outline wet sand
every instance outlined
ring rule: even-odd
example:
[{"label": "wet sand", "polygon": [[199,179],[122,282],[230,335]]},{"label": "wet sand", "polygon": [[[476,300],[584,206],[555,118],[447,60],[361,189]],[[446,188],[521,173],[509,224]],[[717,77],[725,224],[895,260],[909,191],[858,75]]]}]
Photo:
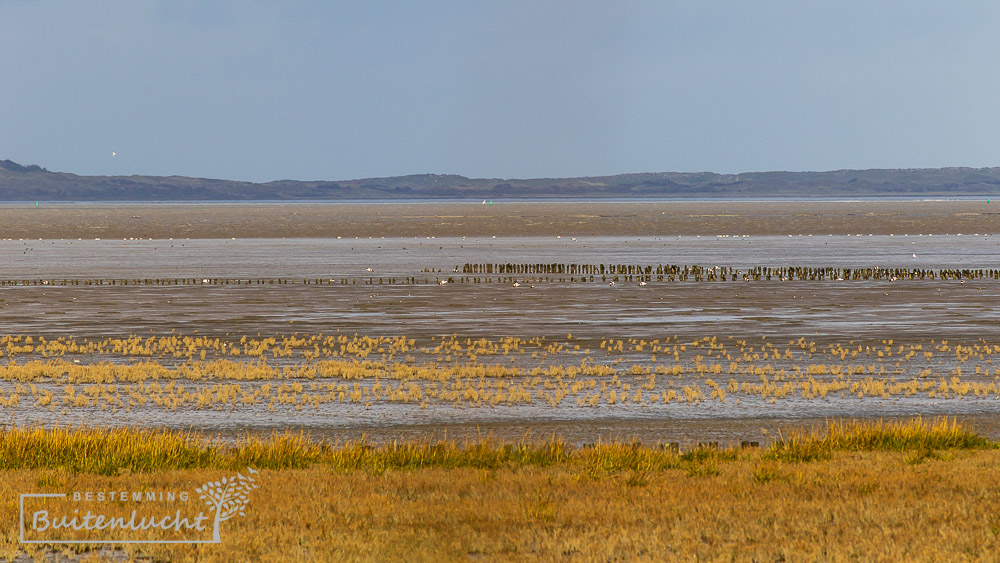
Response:
[{"label": "wet sand", "polygon": [[[1000,284],[997,280],[805,281],[653,282],[642,288],[637,283],[524,278],[516,289],[509,280],[438,285],[464,263],[596,263],[863,267],[1000,268],[997,232],[1000,220],[985,202],[777,202],[499,203],[493,206],[452,203],[386,204],[108,205],[0,206],[0,279],[19,282],[0,287],[0,333],[96,338],[134,334],[331,334],[336,333],[424,337],[446,334],[487,338],[573,335],[581,344],[596,348],[602,338],[724,337],[873,343],[885,338],[906,342],[948,339],[970,343],[1000,340]],[[724,405],[703,412],[674,405],[664,409],[552,412],[543,408],[488,411],[395,408],[262,417],[252,411],[190,416],[138,411],[131,417],[87,412],[78,422],[191,426],[223,436],[290,428],[338,439],[369,438],[471,437],[481,433],[510,438],[557,433],[578,444],[617,437],[669,442],[761,440],[784,425],[811,425],[826,418],[955,414],[996,438],[1000,433],[990,422],[1000,411],[1000,400],[884,402],[848,399],[827,404],[794,404],[780,410]],[[278,285],[39,285],[40,280],[139,279],[148,278],[281,278],[293,283]],[[21,406],[18,419],[44,423],[74,422]],[[419,277],[417,284],[379,284],[378,279]],[[336,279],[335,283],[305,285],[305,278]]]},{"label": "wet sand", "polygon": [[0,205],[0,237],[18,239],[133,238],[235,238],[487,236],[610,236],[752,234],[756,235],[877,233],[1000,233],[1000,203],[988,203],[984,200],[938,201],[731,201],[653,201],[635,202],[496,202],[491,206],[479,202],[212,204],[86,204]]},{"label": "wet sand", "polygon": [[603,283],[538,283],[531,287],[514,288],[507,284],[344,285],[218,286],[37,286],[0,288],[0,334],[69,335],[92,338],[138,334],[194,333],[220,337],[227,333],[242,334],[351,334],[425,336],[451,334],[487,338],[573,335],[589,344],[607,337],[663,338],[677,335],[689,338],[712,336],[807,338],[819,342],[867,339],[960,338],[964,341],[997,340],[1000,282],[993,280],[971,283],[917,280],[890,282],[653,282],[646,287],[622,283],[613,288]]}]

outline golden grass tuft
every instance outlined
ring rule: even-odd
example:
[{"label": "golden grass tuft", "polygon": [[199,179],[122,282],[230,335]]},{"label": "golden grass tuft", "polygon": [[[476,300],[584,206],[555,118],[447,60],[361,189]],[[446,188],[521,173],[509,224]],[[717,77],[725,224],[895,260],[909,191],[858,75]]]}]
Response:
[{"label": "golden grass tuft", "polygon": [[985,439],[954,419],[938,418],[928,421],[919,418],[887,422],[880,419],[876,421],[864,420],[830,421],[822,429],[804,430],[794,430],[782,440],[774,443],[765,451],[764,457],[784,461],[809,461],[828,458],[836,451],[910,451],[931,452],[937,449],[979,449],[994,448],[998,445]]},{"label": "golden grass tuft", "polygon": [[377,475],[389,470],[414,470],[432,467],[449,469],[465,467],[487,470],[521,466],[579,466],[581,478],[598,480],[607,475],[626,473],[641,476],[648,472],[684,468],[690,476],[716,475],[721,464],[758,457],[767,460],[800,462],[827,459],[837,451],[888,451],[909,452],[908,462],[914,465],[935,457],[935,450],[994,449],[998,446],[954,420],[938,419],[928,422],[920,418],[897,422],[871,421],[831,421],[822,429],[794,431],[759,454],[738,448],[697,447],[681,452],[673,448],[618,441],[574,449],[557,435],[541,440],[502,441],[489,437],[461,442],[429,440],[375,444],[366,441],[334,442],[314,439],[303,433],[273,433],[266,436],[246,435],[231,443],[210,440],[195,432],[169,429],[61,427],[48,429],[37,427],[14,427],[0,430],[0,470],[62,468],[73,473],[109,475],[177,469],[235,469],[247,466],[270,469],[306,468],[318,464],[340,472],[366,471]]},{"label": "golden grass tuft", "polygon": [[572,449],[557,436],[545,441],[509,443],[489,438],[466,442],[440,441],[395,442],[377,445],[361,441],[334,443],[327,440],[315,440],[302,433],[273,433],[267,436],[246,435],[230,444],[209,440],[194,432],[169,429],[62,427],[48,429],[39,427],[14,427],[0,430],[0,470],[62,468],[74,473],[109,475],[175,469],[236,469],[248,466],[270,469],[302,468],[321,464],[338,471],[365,470],[380,473],[388,469],[407,470],[429,467],[455,468],[462,467],[493,469],[509,465],[528,465],[547,466],[565,462],[572,457]]},{"label": "golden grass tuft", "polygon": [[219,462],[217,447],[200,443],[198,437],[189,432],[132,428],[69,428],[13,427],[0,430],[0,469],[5,470],[48,468],[64,468],[74,473],[115,474],[121,471],[144,472],[168,468],[189,469],[217,466]]}]

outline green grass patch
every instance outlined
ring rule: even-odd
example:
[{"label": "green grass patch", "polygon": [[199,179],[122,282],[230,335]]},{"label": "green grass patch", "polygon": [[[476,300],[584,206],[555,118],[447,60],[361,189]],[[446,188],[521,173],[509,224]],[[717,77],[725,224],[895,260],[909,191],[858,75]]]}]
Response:
[{"label": "green grass patch", "polygon": [[929,422],[919,418],[904,421],[886,422],[882,420],[872,421],[838,421],[828,422],[825,428],[811,431],[794,431],[782,440],[771,445],[763,454],[763,458],[784,461],[810,461],[828,459],[836,452],[849,451],[871,451],[928,452],[945,449],[978,449],[993,448],[998,445],[982,437],[954,419],[937,418]]},{"label": "green grass patch", "polygon": [[984,449],[998,446],[953,420],[937,419],[931,422],[916,419],[902,422],[830,422],[824,429],[794,432],[759,454],[735,448],[698,448],[680,452],[674,449],[623,442],[612,442],[585,448],[573,448],[556,435],[544,441],[506,442],[489,438],[466,442],[446,441],[421,441],[374,444],[363,441],[340,443],[313,439],[304,434],[276,433],[269,436],[245,436],[234,443],[213,442],[194,432],[163,429],[118,428],[62,428],[16,427],[0,430],[0,470],[60,468],[76,473],[112,475],[124,472],[136,473],[174,469],[236,469],[248,466],[270,469],[304,468],[320,464],[341,472],[366,471],[379,475],[389,470],[413,470],[430,467],[447,468],[472,467],[488,471],[511,466],[551,466],[570,463],[581,467],[583,478],[598,479],[605,475],[622,473],[643,476],[636,485],[650,473],[679,468],[692,476],[717,475],[721,464],[760,455],[762,459],[795,462],[828,459],[834,452],[878,450],[908,452],[907,462],[913,464],[936,458],[936,451],[955,449]]}]

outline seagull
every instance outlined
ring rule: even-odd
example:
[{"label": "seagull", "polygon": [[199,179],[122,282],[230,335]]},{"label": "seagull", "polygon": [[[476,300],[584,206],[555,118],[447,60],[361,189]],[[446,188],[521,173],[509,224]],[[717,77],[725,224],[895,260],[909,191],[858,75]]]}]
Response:
[{"label": "seagull", "polygon": [[647,284],[647,282],[645,281],[640,281],[638,285],[641,286],[646,286]]},{"label": "seagull", "polygon": [[439,283],[439,285],[445,285],[449,282],[446,280],[441,280],[437,283]]},{"label": "seagull", "polygon": [[513,285],[513,287],[520,287],[521,284],[518,282],[514,282]]},{"label": "seagull", "polygon": [[609,284],[610,287],[613,287],[615,284],[614,280],[613,282],[612,280]]},{"label": "seagull", "polygon": [[369,267],[365,269],[367,270],[365,271],[370,272],[374,272],[373,268]]}]

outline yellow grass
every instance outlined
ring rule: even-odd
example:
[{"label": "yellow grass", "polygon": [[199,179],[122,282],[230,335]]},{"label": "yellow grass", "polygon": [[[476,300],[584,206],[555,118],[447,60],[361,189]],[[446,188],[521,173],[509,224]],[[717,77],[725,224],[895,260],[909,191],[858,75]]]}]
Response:
[{"label": "yellow grass", "polygon": [[[545,440],[506,442],[487,437],[472,441],[424,441],[372,444],[362,441],[335,443],[325,440],[313,440],[304,434],[276,433],[264,437],[247,435],[231,444],[210,440],[192,432],[163,429],[122,428],[69,428],[13,427],[0,430],[0,470],[59,468],[75,473],[118,474],[166,469],[237,468],[248,466],[277,469],[305,467],[318,464],[342,471],[365,470],[375,472],[396,469],[474,467],[492,470],[509,464],[546,466],[567,463],[584,463],[592,476],[627,469],[636,470],[674,468],[736,459],[747,454],[737,449],[693,449],[681,452],[675,448],[617,441],[575,449],[556,436]],[[938,419],[929,422],[919,418],[900,422],[834,421],[812,432],[792,431],[770,446],[763,455],[767,460],[804,461],[826,458],[839,451],[969,449],[992,449],[995,445],[954,420]]]},{"label": "yellow grass", "polygon": [[[697,450],[681,453],[621,443],[545,455],[546,463],[508,460],[483,466],[446,463],[447,455],[421,465],[393,462],[391,456],[370,454],[392,448],[369,448],[363,463],[345,464],[330,459],[304,469],[261,470],[246,516],[224,523],[221,546],[126,546],[127,553],[177,561],[449,560],[474,558],[501,559],[550,559],[554,558],[668,560],[994,560],[1000,551],[1000,497],[995,490],[1000,474],[1000,453],[990,443],[953,440],[970,434],[950,421],[914,422],[907,424],[835,424],[826,432],[800,435],[801,440],[821,440],[829,455],[815,462],[788,461],[769,455],[775,450]],[[74,474],[59,469],[5,470],[0,481],[0,518],[9,524],[0,543],[0,557],[35,549],[16,544],[16,500],[18,492],[69,492],[79,490],[189,488],[225,475],[226,470],[162,470],[113,476]],[[495,447],[466,449],[465,460],[483,459],[483,451],[497,453]]]},{"label": "yellow grass", "polygon": [[764,338],[754,341],[712,336],[682,342],[670,335],[660,339],[545,337],[463,338],[453,335],[417,339],[404,336],[319,335],[252,336],[235,334],[217,337],[174,335],[99,339],[52,338],[12,335],[0,337],[0,392],[0,409],[27,405],[62,412],[77,408],[117,411],[153,407],[167,412],[185,409],[319,409],[332,404],[410,403],[424,408],[437,404],[491,408],[533,404],[545,407],[617,408],[622,406],[721,403],[875,399],[983,400],[1000,398],[1000,343],[935,340],[903,343],[892,340],[817,343],[804,338],[778,343]]}]

